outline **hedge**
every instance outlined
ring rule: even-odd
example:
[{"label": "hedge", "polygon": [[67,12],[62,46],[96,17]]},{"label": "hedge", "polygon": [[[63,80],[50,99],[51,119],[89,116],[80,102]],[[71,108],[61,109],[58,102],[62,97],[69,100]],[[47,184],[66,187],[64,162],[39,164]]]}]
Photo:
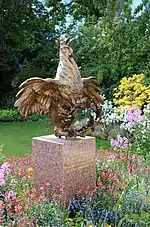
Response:
[{"label": "hedge", "polygon": [[13,109],[0,109],[0,122],[8,122],[23,121],[33,121],[44,120],[51,119],[48,116],[44,115],[38,115],[34,113],[35,114],[32,114],[26,118],[20,114],[17,110]]}]

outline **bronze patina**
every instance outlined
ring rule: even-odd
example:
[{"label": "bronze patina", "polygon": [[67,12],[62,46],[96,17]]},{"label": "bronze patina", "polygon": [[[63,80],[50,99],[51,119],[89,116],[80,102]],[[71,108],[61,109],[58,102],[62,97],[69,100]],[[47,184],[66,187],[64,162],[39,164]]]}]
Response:
[{"label": "bronze patina", "polygon": [[73,57],[72,40],[69,38],[55,40],[60,49],[59,56],[59,62],[56,75],[54,79],[48,78],[45,79],[41,78],[35,77],[28,79],[22,83],[19,87],[19,91],[17,95],[17,99],[15,105],[23,116],[27,117],[30,113],[45,114],[49,115],[52,119],[55,125],[54,130],[55,135],[59,137],[63,136],[67,137],[85,136],[86,131],[93,127],[95,119],[91,116],[87,123],[80,128],[81,129],[74,127],[73,120],[76,116],[76,110],[79,109],[83,110],[90,109],[94,110],[96,114],[96,118],[102,114],[101,107],[103,101],[99,93],[99,84],[95,78],[89,77],[85,78],[81,78],[80,72],[78,67]]}]

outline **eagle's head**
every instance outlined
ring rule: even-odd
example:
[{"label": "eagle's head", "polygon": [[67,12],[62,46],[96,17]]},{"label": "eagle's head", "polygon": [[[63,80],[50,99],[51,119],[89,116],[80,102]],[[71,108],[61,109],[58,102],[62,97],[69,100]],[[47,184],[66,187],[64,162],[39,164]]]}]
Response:
[{"label": "eagle's head", "polygon": [[56,40],[56,44],[59,46],[60,50],[60,56],[65,56],[63,57],[71,58],[73,53],[72,44],[72,38],[71,40],[68,36],[68,38],[60,38]]}]

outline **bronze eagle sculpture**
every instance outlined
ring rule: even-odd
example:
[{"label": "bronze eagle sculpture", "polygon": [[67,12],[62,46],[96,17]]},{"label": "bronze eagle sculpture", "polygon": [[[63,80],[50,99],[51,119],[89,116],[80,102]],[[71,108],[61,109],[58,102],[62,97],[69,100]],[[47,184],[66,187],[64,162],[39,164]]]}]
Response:
[{"label": "bronze eagle sculpture", "polygon": [[20,89],[16,96],[18,98],[15,103],[15,107],[17,107],[20,113],[26,117],[32,113],[42,114],[46,114],[50,116],[54,123],[54,131],[55,135],[59,137],[63,136],[67,137],[85,136],[86,130],[93,127],[94,121],[92,117],[79,131],[72,127],[74,117],[76,116],[76,110],[79,109],[83,110],[90,109],[94,110],[96,112],[97,116],[102,114],[102,110],[101,105],[103,101],[99,93],[99,85],[96,79],[91,77],[81,78],[80,72],[78,67],[73,57],[72,40],[69,38],[65,38],[63,39],[57,39],[56,42],[60,49],[59,56],[59,62],[56,75],[54,79],[49,78],[45,78],[47,79],[35,77],[25,80],[19,87]]}]

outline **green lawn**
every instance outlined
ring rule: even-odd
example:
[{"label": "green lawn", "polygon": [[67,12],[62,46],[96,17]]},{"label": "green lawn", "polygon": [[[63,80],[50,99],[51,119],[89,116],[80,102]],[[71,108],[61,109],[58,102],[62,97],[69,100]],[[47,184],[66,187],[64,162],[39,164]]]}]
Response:
[{"label": "green lawn", "polygon": [[[21,157],[29,153],[31,154],[32,138],[37,136],[48,135],[53,133],[53,129],[50,122],[15,122],[13,123],[0,123],[0,145],[3,145],[3,151],[4,155],[15,156],[19,156]],[[106,149],[109,147],[108,141],[102,140],[97,139],[97,148],[98,150],[100,146]]]}]

